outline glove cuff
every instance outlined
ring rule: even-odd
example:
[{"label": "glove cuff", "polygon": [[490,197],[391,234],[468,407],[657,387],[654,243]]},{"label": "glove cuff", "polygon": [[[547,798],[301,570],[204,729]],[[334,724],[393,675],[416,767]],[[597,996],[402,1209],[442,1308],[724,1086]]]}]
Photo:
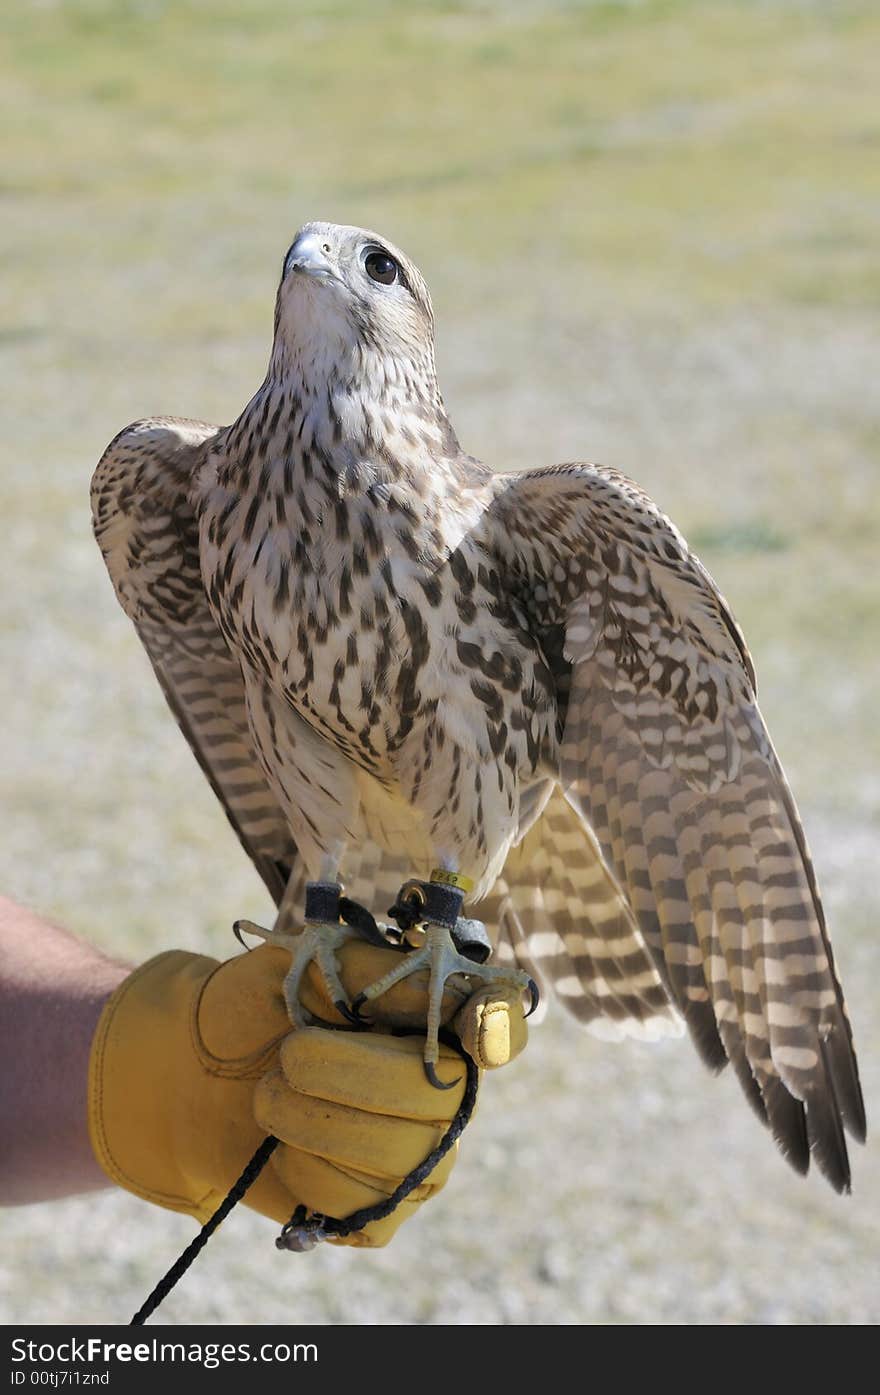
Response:
[{"label": "glove cuff", "polygon": [[200,1070],[193,1034],[194,1005],[203,986],[216,967],[216,960],[182,951],[168,951],[147,962],[125,979],[106,1003],[92,1042],[88,1083],[88,1117],[90,1137],[96,1159],[113,1182],[148,1201],[205,1219],[213,1208],[214,1192],[186,1176],[187,1142],[194,1120],[188,1119],[182,1093],[195,1068]]}]

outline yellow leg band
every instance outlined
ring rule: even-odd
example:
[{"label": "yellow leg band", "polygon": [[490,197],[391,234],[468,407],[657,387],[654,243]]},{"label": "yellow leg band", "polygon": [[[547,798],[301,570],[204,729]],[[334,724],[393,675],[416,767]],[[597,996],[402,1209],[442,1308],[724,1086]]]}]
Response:
[{"label": "yellow leg band", "polygon": [[456,888],[466,894],[472,891],[474,884],[471,879],[461,874],[441,869],[433,869],[429,879],[431,883],[447,885]]}]

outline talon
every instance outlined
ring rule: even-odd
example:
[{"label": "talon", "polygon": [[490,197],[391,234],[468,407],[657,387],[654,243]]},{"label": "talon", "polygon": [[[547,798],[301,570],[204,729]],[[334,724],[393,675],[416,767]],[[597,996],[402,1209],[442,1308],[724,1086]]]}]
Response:
[{"label": "talon", "polygon": [[442,1082],[437,1075],[435,1067],[433,1063],[425,1060],[423,1063],[425,1074],[430,1084],[435,1088],[441,1090],[448,1090],[454,1087],[460,1083],[461,1077],[448,1083]]},{"label": "talon", "polygon": [[368,999],[364,992],[360,992],[352,1001],[351,1006],[351,1011],[354,1015],[354,1019],[359,1022],[365,1021],[360,1015],[360,1009]]},{"label": "talon", "polygon": [[[324,1029],[328,1031],[342,1031],[346,1029],[337,1022],[332,1022],[310,1013],[308,1017],[307,1025]],[[356,1027],[353,1025],[353,1030],[366,1030],[367,1024],[363,1022],[357,1022]]]},{"label": "talon", "polygon": [[536,983],[531,977],[528,981],[528,986],[531,998],[531,1004],[528,1010],[525,1014],[526,1019],[530,1017],[535,1011],[539,1005],[540,1001],[540,992]]},{"label": "talon", "polygon": [[233,923],[232,930],[235,937],[245,950],[250,951],[253,947],[243,938],[243,934],[252,934],[265,938],[268,933],[252,922],[244,918],[240,918]]},{"label": "talon", "polygon": [[359,1016],[354,1005],[351,1008],[344,999],[337,999],[334,1003],[336,1010],[350,1023],[354,1026],[363,1029],[368,1025],[364,1019]]},{"label": "talon", "polygon": [[[339,1010],[343,1018],[354,1025],[347,1002],[347,993],[339,978],[339,967],[335,951],[356,933],[345,925],[307,921],[302,931],[296,935],[279,932],[263,932],[269,942],[282,945],[291,953],[291,966],[284,980],[283,991],[289,1017],[294,1026],[304,1026],[306,1018],[299,996],[300,986],[310,965],[314,964],[321,979],[328,998]],[[320,1024],[331,1028],[339,1028],[339,1022]]]}]

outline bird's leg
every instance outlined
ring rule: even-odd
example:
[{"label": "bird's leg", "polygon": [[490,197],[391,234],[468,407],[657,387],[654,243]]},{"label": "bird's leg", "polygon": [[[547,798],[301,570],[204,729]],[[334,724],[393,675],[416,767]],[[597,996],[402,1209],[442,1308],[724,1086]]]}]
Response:
[{"label": "bird's leg", "polygon": [[322,978],[329,997],[340,1014],[355,1026],[364,1025],[350,1008],[340,978],[336,950],[349,939],[358,938],[358,932],[339,920],[339,902],[342,888],[337,882],[307,882],[304,924],[302,931],[295,933],[265,930],[247,921],[237,921],[235,929],[258,935],[268,943],[279,945],[291,953],[292,963],[283,983],[283,991],[289,1017],[294,1026],[305,1026],[308,1022],[299,997],[300,984],[311,962],[315,963]]},{"label": "bird's leg", "polygon": [[438,1079],[436,1068],[439,1057],[439,1034],[442,1000],[447,980],[462,975],[470,992],[485,984],[510,987],[515,993],[531,991],[534,1008],[537,1000],[537,988],[528,975],[517,969],[484,964],[492,949],[479,922],[460,919],[459,914],[469,882],[458,874],[439,870],[432,872],[430,882],[413,880],[404,885],[389,913],[399,921],[406,936],[421,930],[424,936],[423,943],[406,954],[401,963],[358,995],[352,1005],[355,1012],[365,1003],[375,999],[406,977],[428,970],[428,997],[424,1070],[431,1084],[440,1089],[452,1088]]}]

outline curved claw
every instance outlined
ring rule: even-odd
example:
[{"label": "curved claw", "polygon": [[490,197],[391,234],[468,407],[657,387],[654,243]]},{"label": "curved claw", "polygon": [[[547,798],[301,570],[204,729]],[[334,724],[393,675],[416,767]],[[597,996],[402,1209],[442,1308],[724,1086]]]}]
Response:
[{"label": "curved claw", "polygon": [[342,998],[335,1000],[334,1005],[336,1009],[349,1023],[358,1028],[363,1029],[369,1025],[357,1012],[357,1002],[350,1007]]},{"label": "curved claw", "polygon": [[253,947],[247,943],[243,937],[241,927],[243,922],[239,920],[233,923],[232,930],[236,939],[244,949],[250,951]]},{"label": "curved claw", "polygon": [[[309,1012],[306,1019],[306,1025],[320,1028],[334,1032],[349,1030],[338,1022],[329,1021]],[[356,1029],[353,1025],[352,1030],[363,1030],[367,1029],[364,1023],[358,1023]]]},{"label": "curved claw", "polygon": [[460,1083],[460,1077],[455,1080],[448,1083],[442,1082],[437,1075],[433,1063],[425,1061],[423,1064],[425,1074],[430,1084],[435,1088],[441,1090],[448,1090],[454,1087]]},{"label": "curved claw", "polygon": [[540,1004],[540,992],[536,983],[532,978],[529,978],[529,988],[531,999],[531,1004],[528,1010],[525,1014],[526,1019],[532,1015]]}]

